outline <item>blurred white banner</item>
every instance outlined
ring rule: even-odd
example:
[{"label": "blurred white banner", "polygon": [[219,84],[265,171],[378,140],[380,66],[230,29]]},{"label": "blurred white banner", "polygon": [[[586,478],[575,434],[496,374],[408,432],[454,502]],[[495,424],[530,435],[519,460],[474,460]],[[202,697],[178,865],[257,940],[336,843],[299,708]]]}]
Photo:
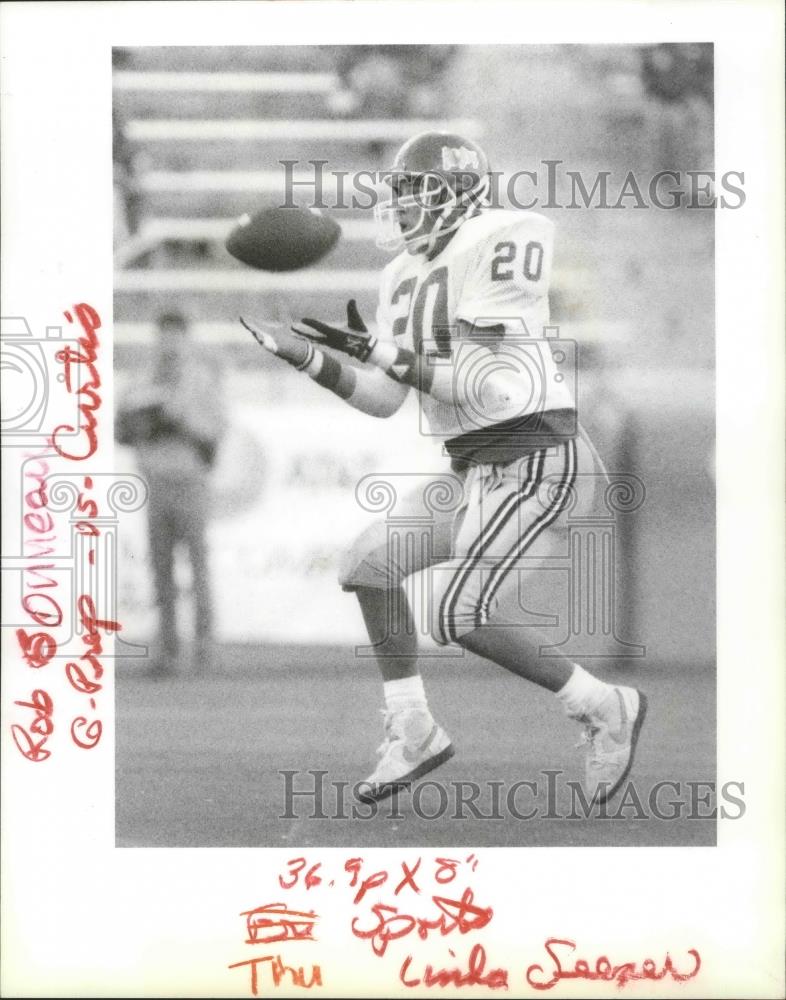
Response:
[{"label": "blurred white banner", "polygon": [[[231,426],[212,474],[215,498],[209,541],[218,640],[236,642],[339,643],[367,641],[355,600],[340,590],[337,579],[341,553],[376,515],[361,508],[355,497],[356,484],[368,473],[438,473],[449,470],[448,462],[433,441],[418,435],[418,417],[412,398],[394,418],[383,421],[361,415],[319,389],[306,406],[302,398],[264,406],[267,396],[280,395],[279,370],[254,372],[258,403],[247,402],[248,376],[233,372],[227,379],[228,398],[235,401],[230,408]],[[120,542],[120,616],[128,641],[143,642],[153,637],[156,625],[144,510],[130,520]],[[176,566],[181,634],[191,634],[190,582],[187,561],[179,558]],[[117,467],[136,472],[133,450],[118,448]]]}]

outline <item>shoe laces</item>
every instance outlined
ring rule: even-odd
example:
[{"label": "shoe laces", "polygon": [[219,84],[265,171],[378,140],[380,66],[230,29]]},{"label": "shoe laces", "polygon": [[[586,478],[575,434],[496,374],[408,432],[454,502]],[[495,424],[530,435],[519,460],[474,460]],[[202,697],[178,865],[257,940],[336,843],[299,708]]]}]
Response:
[{"label": "shoe laces", "polygon": [[603,756],[602,751],[597,738],[601,732],[601,727],[595,724],[586,716],[578,716],[576,720],[582,722],[584,727],[581,733],[579,740],[575,745],[576,749],[586,748],[589,753],[589,764],[598,764]]},{"label": "shoe laces", "polygon": [[586,725],[580,736],[579,741],[575,744],[575,748],[579,749],[588,746],[592,749],[596,749],[596,738],[600,731],[598,727],[591,725]]}]

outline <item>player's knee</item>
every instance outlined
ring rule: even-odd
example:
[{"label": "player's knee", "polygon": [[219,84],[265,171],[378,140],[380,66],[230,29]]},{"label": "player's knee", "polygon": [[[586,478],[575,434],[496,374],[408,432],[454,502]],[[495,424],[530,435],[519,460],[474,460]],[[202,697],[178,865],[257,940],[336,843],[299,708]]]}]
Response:
[{"label": "player's knee", "polygon": [[358,560],[348,560],[339,573],[338,581],[342,589],[349,592],[355,591],[359,588],[384,589],[392,589],[395,585],[391,584],[384,568],[367,559],[362,558]]},{"label": "player's knee", "polygon": [[463,637],[487,622],[491,608],[485,609],[480,600],[480,596],[473,587],[468,586],[456,588],[448,586],[439,593],[434,595],[435,599],[430,602],[430,615],[431,633],[436,642],[441,645],[460,642]]},{"label": "player's knee", "polygon": [[399,586],[401,582],[401,575],[388,557],[387,538],[380,539],[378,531],[372,528],[362,534],[342,558],[339,569],[339,585],[346,591],[353,591],[362,587],[388,590]]}]

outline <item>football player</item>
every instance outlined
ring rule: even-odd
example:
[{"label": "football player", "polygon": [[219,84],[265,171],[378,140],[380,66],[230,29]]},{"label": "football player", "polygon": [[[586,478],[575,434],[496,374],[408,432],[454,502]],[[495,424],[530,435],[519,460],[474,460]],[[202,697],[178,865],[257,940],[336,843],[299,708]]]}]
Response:
[{"label": "football player", "polygon": [[[403,581],[412,572],[430,569],[431,633],[440,644],[455,643],[554,693],[566,712],[583,725],[587,789],[600,803],[618,791],[630,769],[647,704],[644,694],[632,687],[606,684],[552,648],[541,656],[542,634],[499,616],[500,597],[516,586],[541,607],[556,607],[555,572],[537,572],[544,559],[567,551],[567,513],[579,516],[593,510],[596,484],[605,474],[578,422],[573,398],[540,331],[549,321],[548,295],[553,243],[553,224],[536,213],[492,208],[489,204],[489,165],[484,151],[473,141],[455,134],[426,132],[406,142],[395,157],[384,201],[375,207],[379,222],[387,228],[381,244],[402,250],[383,271],[375,333],[369,332],[353,300],[348,303],[346,327],[304,318],[290,333],[249,326],[260,343],[357,409],[381,418],[393,414],[413,388],[432,432],[441,442],[464,486],[457,510],[427,512],[433,520],[433,544],[426,548],[392,544],[384,519],[364,531],[343,560],[341,585],[356,594],[382,676],[386,709],[378,763],[359,797],[378,801],[452,757],[451,739],[431,714],[417,663],[417,640]],[[319,348],[323,344],[364,364],[346,365]],[[413,514],[423,513],[423,492],[407,501]]]}]

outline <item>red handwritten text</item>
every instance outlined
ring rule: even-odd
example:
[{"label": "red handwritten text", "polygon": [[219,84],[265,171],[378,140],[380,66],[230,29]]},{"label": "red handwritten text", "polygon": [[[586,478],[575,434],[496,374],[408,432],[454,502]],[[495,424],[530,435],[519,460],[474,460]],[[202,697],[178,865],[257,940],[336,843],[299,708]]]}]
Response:
[{"label": "red handwritten text", "polygon": [[[98,313],[89,305],[82,303],[73,308],[85,336],[78,338],[79,351],[69,345],[57,353],[56,358],[64,367],[65,384],[69,393],[73,392],[74,382],[72,365],[83,365],[88,377],[81,383],[75,394],[80,397],[79,406],[80,421],[78,428],[70,424],[60,424],[53,430],[52,445],[59,455],[70,460],[81,461],[93,456],[98,446],[97,430],[97,412],[102,402],[100,393],[101,379],[96,363],[99,344],[97,331],[102,325]],[[72,436],[76,433],[82,449],[76,453],[60,441],[66,436]],[[68,322],[74,322],[70,312],[64,312]]]},{"label": "red handwritten text", "polygon": [[[77,662],[69,662],[66,666],[66,674],[73,687],[82,693],[90,695],[98,691],[102,686],[96,682],[103,676],[104,669],[99,658],[103,651],[103,640],[99,629],[109,632],[119,631],[121,626],[117,621],[98,619],[93,599],[88,595],[81,595],[77,600],[77,609],[80,623],[84,630],[82,640],[88,648],[79,659],[85,662],[93,672],[91,679]],[[103,727],[100,719],[89,720],[84,716],[77,716],[73,721],[71,727],[71,737],[75,744],[82,749],[93,749],[101,739]],[[91,697],[91,708],[95,708],[95,701]]]},{"label": "red handwritten text", "polygon": [[[299,857],[287,862],[290,870],[286,877],[279,875],[278,879],[280,887],[286,889],[293,888],[298,882],[299,877],[308,864],[305,858]],[[309,868],[305,873],[304,878],[304,886],[307,890],[321,883],[321,877],[316,874],[322,863],[316,863]]]},{"label": "red handwritten text", "polygon": [[248,936],[246,940],[246,944],[269,943],[287,940],[313,940],[313,927],[317,918],[314,911],[300,911],[288,909],[284,903],[271,903],[242,913],[246,918]]},{"label": "red handwritten text", "polygon": [[[37,689],[32,692],[30,701],[15,701],[15,705],[32,710],[34,715],[29,731],[19,724],[15,723],[10,727],[15,744],[24,757],[30,761],[37,762],[45,760],[50,756],[50,751],[43,746],[55,727],[52,722],[53,706],[52,699],[48,693],[41,689]],[[36,741],[33,736],[39,737]]]},{"label": "red handwritten text", "polygon": [[249,959],[230,964],[228,968],[238,968],[246,966],[250,968],[250,988],[253,996],[259,996],[259,981],[258,966],[269,963],[272,985],[277,988],[286,977],[292,986],[306,989],[322,985],[320,965],[312,965],[308,980],[303,966],[287,966],[278,955],[269,955]]},{"label": "red handwritten text", "polygon": [[508,971],[500,968],[485,969],[486,953],[481,944],[475,944],[470,953],[466,970],[457,968],[449,969],[434,969],[431,964],[427,964],[421,977],[411,975],[410,969],[413,959],[411,955],[407,956],[402,964],[399,975],[400,980],[405,986],[413,988],[422,985],[428,987],[438,986],[443,987],[451,985],[458,987],[463,986],[485,986],[491,989],[508,988]]},{"label": "red handwritten text", "polygon": [[358,918],[353,918],[351,926],[352,933],[358,938],[370,940],[372,949],[377,956],[385,955],[389,941],[405,937],[415,930],[420,938],[425,940],[431,931],[436,931],[442,936],[446,936],[457,930],[462,935],[486,926],[493,917],[493,908],[475,906],[473,890],[467,887],[458,901],[439,896],[432,896],[432,900],[441,913],[434,920],[399,912],[395,906],[376,904],[371,907],[376,923],[369,927],[362,927]]},{"label": "red handwritten text", "polygon": [[[41,590],[56,587],[56,581],[43,573],[54,568],[54,563],[44,563],[25,568],[23,575],[24,587],[22,606],[27,615],[40,631],[31,632],[23,628],[16,629],[16,638],[24,660],[28,667],[38,670],[46,666],[53,658],[57,650],[55,638],[46,630],[58,627],[64,619],[62,609],[54,596]],[[22,516],[25,532],[25,548],[34,547],[33,559],[52,553],[54,522],[47,508],[46,478],[50,471],[47,462],[39,455],[26,455],[26,459],[34,459],[34,464],[25,463],[24,480],[32,479],[36,485],[31,489],[24,481],[26,513]],[[33,720],[29,728],[19,723],[12,723],[11,731],[16,747],[28,761],[41,762],[47,760],[52,753],[44,746],[54,730],[54,701],[45,689],[36,687],[28,701],[16,701],[16,705],[34,711]]]},{"label": "red handwritten text", "polygon": [[542,965],[534,964],[528,967],[526,974],[527,983],[533,988],[541,990],[552,989],[559,981],[574,979],[614,982],[621,987],[634,980],[662,980],[668,976],[674,981],[680,982],[695,978],[701,967],[700,954],[694,949],[687,950],[693,961],[693,967],[690,972],[682,973],[676,970],[668,953],[659,969],[654,959],[645,958],[639,968],[634,960],[614,965],[604,954],[597,958],[593,968],[585,959],[578,959],[571,968],[565,968],[563,964],[577,948],[575,942],[566,939],[548,938],[544,945],[552,967],[547,973]]}]

